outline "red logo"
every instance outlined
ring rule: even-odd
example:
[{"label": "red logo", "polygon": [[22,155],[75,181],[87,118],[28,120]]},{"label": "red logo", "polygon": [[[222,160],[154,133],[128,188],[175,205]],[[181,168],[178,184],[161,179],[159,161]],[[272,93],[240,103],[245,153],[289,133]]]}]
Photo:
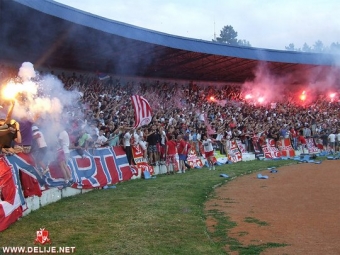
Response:
[{"label": "red logo", "polygon": [[43,245],[47,243],[51,244],[51,241],[49,237],[49,231],[48,231],[43,228],[44,229],[41,229],[37,231],[36,232],[36,238],[34,242],[34,244],[35,244],[39,243]]}]

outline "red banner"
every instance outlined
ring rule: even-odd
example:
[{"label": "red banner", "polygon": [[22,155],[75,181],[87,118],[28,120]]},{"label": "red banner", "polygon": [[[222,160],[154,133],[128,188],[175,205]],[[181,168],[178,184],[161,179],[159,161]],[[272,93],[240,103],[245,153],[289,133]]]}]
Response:
[{"label": "red banner", "polygon": [[204,165],[203,164],[200,158],[198,157],[197,156],[196,151],[192,146],[190,150],[189,150],[187,159],[188,163],[189,164],[191,168],[200,168]]},{"label": "red banner", "polygon": [[252,142],[254,150],[255,155],[261,154],[261,149],[258,142],[259,138],[259,137],[254,135],[252,138]]},{"label": "red banner", "polygon": [[309,153],[318,153],[319,151],[318,147],[315,144],[313,138],[306,138],[306,145]]},{"label": "red banner", "polygon": [[269,159],[279,158],[281,157],[281,153],[276,146],[275,141],[276,140],[270,139],[266,139],[266,142],[263,146],[262,144],[262,148],[265,158],[271,158]]},{"label": "red banner", "polygon": [[241,141],[242,140],[236,140],[237,145],[241,153],[246,153],[247,152],[245,146]]},{"label": "red banner", "polygon": [[142,173],[145,171],[149,171],[150,175],[152,175],[154,174],[154,170],[153,166],[149,165],[146,158],[144,158],[144,152],[140,145],[138,144],[139,145],[135,145],[131,146],[132,150],[132,154],[135,162],[139,171]]},{"label": "red banner", "polygon": [[229,144],[229,146],[227,146],[227,151],[228,161],[230,161],[234,163],[241,161],[242,161],[242,154],[239,150],[239,149],[235,140],[231,140]]},{"label": "red banner", "polygon": [[[33,159],[30,154],[19,153],[9,157],[5,156],[0,157],[0,231],[4,230],[12,223],[22,216],[22,212],[26,207],[25,197],[36,196],[41,196],[42,192],[42,188],[63,187],[70,186],[66,184],[57,160],[50,163],[49,166],[50,171],[43,176],[37,168]],[[134,168],[129,165],[127,160],[126,153],[120,145],[115,147],[105,147],[87,151],[81,156],[75,150],[71,150],[70,157],[67,166],[72,174],[73,183],[71,187],[75,188],[88,189],[103,187],[107,185],[129,180],[137,174]]]},{"label": "red banner", "polygon": [[278,141],[278,148],[281,153],[282,156],[287,157],[294,157],[295,155],[295,151],[292,146],[289,138],[285,138]]},{"label": "red banner", "polygon": [[2,231],[9,227],[13,223],[20,217],[22,216],[22,212],[21,201],[19,195],[18,188],[15,184],[11,167],[9,166],[4,157],[0,157],[0,231]]}]

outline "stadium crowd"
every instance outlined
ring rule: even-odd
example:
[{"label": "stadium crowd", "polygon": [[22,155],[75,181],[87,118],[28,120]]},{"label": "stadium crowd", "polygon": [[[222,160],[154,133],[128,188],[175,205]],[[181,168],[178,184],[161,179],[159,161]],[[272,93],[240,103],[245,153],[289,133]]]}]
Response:
[{"label": "stadium crowd", "polygon": [[[59,135],[60,140],[69,138],[69,143],[64,140],[64,146],[74,149],[82,156],[84,151],[93,148],[105,146],[124,146],[129,163],[133,165],[133,159],[131,153],[131,144],[140,144],[144,151],[144,156],[150,164],[171,163],[173,153],[186,154],[189,147],[195,148],[198,155],[202,153],[198,146],[204,137],[211,139],[222,154],[226,154],[230,139],[240,139],[249,153],[254,151],[252,140],[256,136],[260,145],[269,137],[277,141],[283,138],[290,138],[294,149],[303,151],[306,143],[305,138],[313,138],[321,150],[340,151],[339,91],[334,91],[335,95],[331,100],[325,95],[320,93],[311,101],[307,103],[293,97],[290,90],[286,91],[287,95],[276,101],[264,103],[249,100],[242,90],[242,86],[236,85],[207,86],[190,82],[152,80],[147,82],[125,81],[111,77],[102,80],[96,75],[80,75],[75,73],[68,75],[63,72],[58,73],[50,72],[64,83],[64,90],[70,91],[77,90],[79,94],[79,99],[63,109],[69,117],[65,124],[64,137]],[[1,144],[3,153],[16,153],[8,149],[20,144],[23,150],[27,149],[36,152],[43,147],[47,150],[50,145],[43,141],[43,133],[35,134],[39,129],[39,123],[32,120],[28,126],[24,120],[17,119],[21,132],[23,127],[29,126],[32,130],[27,142],[17,141],[8,146]],[[134,129],[135,114],[129,97],[134,94],[141,95],[149,101],[153,112],[153,118],[149,125]],[[15,78],[15,72],[2,67],[0,78],[4,81],[10,77]],[[42,169],[46,169],[46,162],[39,161]],[[174,140],[178,146],[170,149]],[[67,148],[63,159],[67,161]],[[41,158],[41,154],[37,154],[36,158]]]}]

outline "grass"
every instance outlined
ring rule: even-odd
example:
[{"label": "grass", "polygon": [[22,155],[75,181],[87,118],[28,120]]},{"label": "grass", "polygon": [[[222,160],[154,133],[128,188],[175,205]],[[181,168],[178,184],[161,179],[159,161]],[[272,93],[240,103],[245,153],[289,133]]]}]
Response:
[{"label": "grass", "polygon": [[[0,246],[33,246],[37,230],[44,228],[49,231],[53,247],[76,246],[76,254],[134,254],[143,255],[151,254],[155,255],[180,254],[227,254],[226,247],[241,254],[258,254],[267,248],[282,246],[286,244],[267,243],[256,246],[244,246],[235,239],[227,237],[228,230],[234,227],[236,223],[229,220],[228,216],[216,210],[210,211],[205,211],[204,205],[207,200],[214,197],[214,188],[224,184],[230,180],[218,176],[222,173],[226,173],[231,177],[239,176],[253,172],[266,169],[271,166],[278,167],[289,164],[295,164],[295,161],[283,160],[281,161],[254,161],[220,166],[214,171],[209,171],[205,168],[191,170],[184,174],[170,175],[159,175],[156,179],[142,180],[134,180],[117,184],[117,189],[96,190],[80,195],[63,199],[31,213],[10,226],[7,230],[0,233]],[[212,216],[216,222],[214,231],[208,232],[205,219]],[[226,199],[226,203],[233,203],[231,199]],[[254,223],[260,224],[256,219],[252,219]]]}]

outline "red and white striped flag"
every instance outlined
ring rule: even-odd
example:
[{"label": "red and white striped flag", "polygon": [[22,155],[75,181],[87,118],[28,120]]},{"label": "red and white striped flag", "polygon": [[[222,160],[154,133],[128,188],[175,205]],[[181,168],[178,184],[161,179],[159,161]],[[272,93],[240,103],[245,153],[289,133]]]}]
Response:
[{"label": "red and white striped flag", "polygon": [[132,95],[131,98],[135,112],[135,128],[141,127],[142,126],[147,125],[151,122],[152,118],[152,111],[150,105],[146,99],[144,97],[136,95]]}]

